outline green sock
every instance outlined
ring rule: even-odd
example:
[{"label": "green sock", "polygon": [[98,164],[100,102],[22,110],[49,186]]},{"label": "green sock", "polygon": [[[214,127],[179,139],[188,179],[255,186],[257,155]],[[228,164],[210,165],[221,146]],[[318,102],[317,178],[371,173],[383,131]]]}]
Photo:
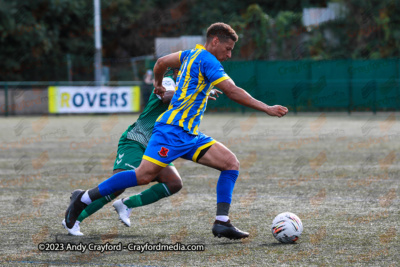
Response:
[{"label": "green sock", "polygon": [[117,197],[113,194],[110,194],[110,195],[103,197],[94,201],[84,209],[78,217],[77,220],[81,222],[88,217],[99,210],[105,205]]},{"label": "green sock", "polygon": [[159,183],[154,185],[148,189],[144,191],[139,194],[132,196],[122,202],[129,208],[133,208],[142,206],[150,204],[155,202],[165,197],[167,197],[171,195],[168,188],[166,184],[162,183]]}]

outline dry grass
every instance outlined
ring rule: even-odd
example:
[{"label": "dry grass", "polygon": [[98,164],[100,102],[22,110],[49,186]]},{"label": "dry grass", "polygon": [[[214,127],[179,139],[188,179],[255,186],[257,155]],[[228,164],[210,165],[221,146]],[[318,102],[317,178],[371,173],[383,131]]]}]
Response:
[{"label": "dry grass", "polygon": [[[319,113],[290,116],[280,119],[254,114],[206,114],[201,126],[202,131],[227,145],[241,161],[241,174],[236,184],[231,212],[231,217],[236,226],[251,233],[251,237],[240,242],[214,238],[211,231],[215,210],[217,171],[183,160],[177,160],[176,165],[184,181],[184,189],[176,195],[152,205],[134,210],[131,219],[134,226],[125,228],[109,205],[81,224],[84,237],[69,237],[61,224],[71,191],[77,188],[90,188],[107,178],[111,171],[120,134],[138,117],[125,115],[103,116],[19,117],[1,118],[0,151],[1,202],[0,227],[1,240],[0,261],[2,265],[64,266],[85,264],[107,266],[171,266],[291,265],[311,266],[347,266],[351,265],[394,266],[400,262],[399,213],[399,175],[400,127],[397,114],[383,113],[376,116],[368,114],[341,114]],[[147,252],[143,253],[126,251],[114,252],[40,252],[37,245],[43,242],[118,244],[164,243],[203,244],[207,247],[204,252]],[[272,236],[270,226],[274,216],[283,211],[295,212],[303,220],[304,232],[296,245],[280,245]],[[124,196],[143,191],[143,187],[126,190]]]}]

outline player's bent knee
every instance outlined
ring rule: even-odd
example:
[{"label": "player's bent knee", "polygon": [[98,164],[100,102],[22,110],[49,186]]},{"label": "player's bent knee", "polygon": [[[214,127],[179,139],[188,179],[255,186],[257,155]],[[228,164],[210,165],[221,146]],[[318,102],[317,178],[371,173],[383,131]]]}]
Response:
[{"label": "player's bent knee", "polygon": [[232,156],[234,157],[231,157],[227,160],[225,165],[223,169],[224,170],[239,170],[240,168],[240,163],[238,159],[237,160],[236,156]]},{"label": "player's bent knee", "polygon": [[174,194],[178,192],[182,189],[183,185],[182,180],[180,179],[178,180],[177,180],[170,182],[166,183],[167,186],[171,194]]}]

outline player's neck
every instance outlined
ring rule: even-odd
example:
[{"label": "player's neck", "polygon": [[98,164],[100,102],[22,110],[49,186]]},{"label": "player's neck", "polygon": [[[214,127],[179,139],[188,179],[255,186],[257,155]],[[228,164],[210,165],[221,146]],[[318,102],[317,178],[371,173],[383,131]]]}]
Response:
[{"label": "player's neck", "polygon": [[207,51],[216,57],[215,52],[215,47],[211,45],[213,44],[209,43],[206,42],[204,46],[206,50]]}]

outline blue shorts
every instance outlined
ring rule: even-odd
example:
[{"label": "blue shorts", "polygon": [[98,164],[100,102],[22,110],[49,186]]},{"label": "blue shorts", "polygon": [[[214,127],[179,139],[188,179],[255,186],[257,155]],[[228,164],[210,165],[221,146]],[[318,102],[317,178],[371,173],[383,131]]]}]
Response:
[{"label": "blue shorts", "polygon": [[174,160],[180,157],[197,162],[200,152],[217,142],[214,139],[200,132],[198,135],[192,135],[185,131],[182,127],[161,123],[156,123],[154,127],[153,132],[143,157],[143,159],[154,163],[160,166],[165,167]]}]

